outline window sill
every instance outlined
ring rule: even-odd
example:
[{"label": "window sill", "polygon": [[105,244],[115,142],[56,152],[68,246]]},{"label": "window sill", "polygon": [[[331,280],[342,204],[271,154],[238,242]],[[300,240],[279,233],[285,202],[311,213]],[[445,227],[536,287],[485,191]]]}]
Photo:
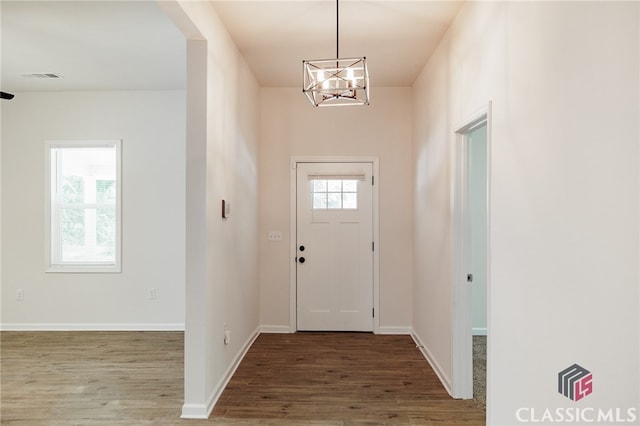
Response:
[{"label": "window sill", "polygon": [[45,270],[46,273],[121,273],[121,267],[118,265],[49,265]]}]

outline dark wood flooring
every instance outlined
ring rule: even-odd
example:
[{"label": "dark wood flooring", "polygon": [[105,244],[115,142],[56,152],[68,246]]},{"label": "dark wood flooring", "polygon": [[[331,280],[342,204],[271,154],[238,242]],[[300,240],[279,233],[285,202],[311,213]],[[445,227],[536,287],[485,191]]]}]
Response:
[{"label": "dark wood flooring", "polygon": [[471,401],[452,400],[448,395],[409,336],[379,336],[363,333],[262,334],[248,352],[208,420],[179,420],[183,395],[183,333],[166,332],[1,332],[1,398],[0,416],[2,425],[202,425],[206,424],[299,425],[378,425],[391,424],[458,425],[485,425],[484,412]]},{"label": "dark wood flooring", "polygon": [[326,424],[399,424],[484,425],[484,412],[472,402],[451,399],[409,336],[381,336],[365,333],[298,333],[293,335],[281,334],[261,335],[248,353],[220,399],[213,413],[215,418],[250,419],[318,420]]}]

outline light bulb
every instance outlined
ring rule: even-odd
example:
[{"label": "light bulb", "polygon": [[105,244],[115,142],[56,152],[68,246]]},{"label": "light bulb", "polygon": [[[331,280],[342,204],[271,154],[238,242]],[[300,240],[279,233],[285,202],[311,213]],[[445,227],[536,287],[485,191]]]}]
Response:
[{"label": "light bulb", "polygon": [[322,89],[325,90],[329,88],[329,81],[327,80],[326,79],[324,70],[319,70],[317,73],[317,78],[318,80],[321,84]]},{"label": "light bulb", "polygon": [[347,71],[347,79],[349,83],[348,83],[350,88],[355,88],[357,84],[356,81],[355,73],[354,69],[350,68],[348,68]]}]

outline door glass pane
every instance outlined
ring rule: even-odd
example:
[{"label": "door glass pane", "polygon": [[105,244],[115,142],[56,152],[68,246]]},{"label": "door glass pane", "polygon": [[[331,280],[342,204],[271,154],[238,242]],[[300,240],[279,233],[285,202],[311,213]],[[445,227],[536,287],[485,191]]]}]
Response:
[{"label": "door glass pane", "polygon": [[327,207],[330,209],[341,209],[342,207],[342,200],[341,193],[328,193],[328,203]]},{"label": "door glass pane", "polygon": [[341,192],[342,190],[342,181],[340,180],[329,180],[328,183],[328,192]]},{"label": "door glass pane", "polygon": [[342,182],[343,192],[357,192],[357,185],[358,181],[356,180],[343,180]]},{"label": "door glass pane", "polygon": [[327,181],[325,180],[313,180],[313,191],[316,192],[326,192],[327,190]]},{"label": "door glass pane", "polygon": [[356,209],[357,207],[357,194],[355,193],[344,193],[342,194],[343,200],[343,209]]},{"label": "door glass pane", "polygon": [[358,179],[337,179],[312,179],[311,184],[313,192],[313,209],[346,209],[353,210],[358,208]]},{"label": "door glass pane", "polygon": [[321,192],[323,193],[314,193],[313,196],[313,208],[316,209],[326,209],[327,207],[327,196],[326,192]]},{"label": "door glass pane", "polygon": [[358,179],[312,179],[313,201],[313,209],[357,209],[357,201]]}]

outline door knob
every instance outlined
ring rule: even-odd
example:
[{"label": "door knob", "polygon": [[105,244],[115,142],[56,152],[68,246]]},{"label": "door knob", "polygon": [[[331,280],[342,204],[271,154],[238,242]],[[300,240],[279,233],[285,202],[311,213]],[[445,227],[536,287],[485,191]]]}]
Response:
[{"label": "door knob", "polygon": [[299,248],[300,251],[304,251],[305,250],[305,246],[304,245],[300,245]]},{"label": "door knob", "polygon": [[304,257],[300,257],[298,260],[299,263],[303,263],[305,262],[305,258]]}]

